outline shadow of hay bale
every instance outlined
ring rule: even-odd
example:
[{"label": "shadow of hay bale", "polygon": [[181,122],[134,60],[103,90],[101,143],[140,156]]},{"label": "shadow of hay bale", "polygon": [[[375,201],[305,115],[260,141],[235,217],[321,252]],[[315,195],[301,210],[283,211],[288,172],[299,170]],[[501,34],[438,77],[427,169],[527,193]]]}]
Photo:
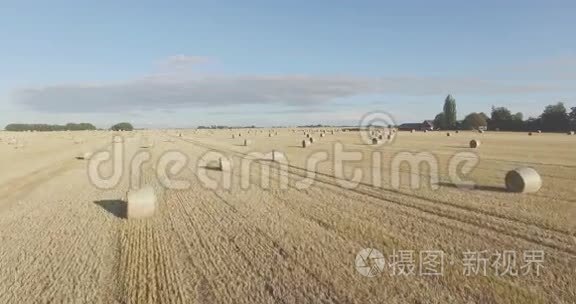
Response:
[{"label": "shadow of hay bale", "polygon": [[506,188],[504,187],[493,186],[483,185],[475,185],[471,188],[466,185],[460,185],[452,183],[442,182],[440,182],[436,184],[442,187],[444,187],[457,188],[465,190],[478,190],[482,191],[499,192],[508,192]]},{"label": "shadow of hay bale", "polygon": [[110,213],[119,218],[123,219],[127,218],[127,204],[125,201],[121,200],[100,200],[98,201],[94,201],[94,203],[98,205]]},{"label": "shadow of hay bale", "polygon": [[207,170],[216,171],[222,171],[219,166],[207,165],[205,166],[201,166],[199,167]]}]

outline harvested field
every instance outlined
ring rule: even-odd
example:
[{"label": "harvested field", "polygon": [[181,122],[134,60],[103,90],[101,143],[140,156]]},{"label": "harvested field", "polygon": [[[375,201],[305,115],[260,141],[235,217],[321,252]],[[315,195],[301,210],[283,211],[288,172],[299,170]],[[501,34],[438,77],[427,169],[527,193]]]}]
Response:
[{"label": "harvested field", "polygon": [[[182,130],[123,132],[125,159],[130,160],[142,150],[151,154],[141,167],[140,184],[153,186],[157,199],[154,217],[135,220],[126,218],[126,194],[134,185],[129,162],[123,163],[124,173],[115,188],[105,190],[96,188],[88,179],[88,160],[77,159],[76,155],[112,148],[112,132],[0,133],[0,138],[17,138],[26,142],[25,149],[15,149],[2,140],[0,146],[0,223],[0,303],[64,302],[101,303],[571,303],[576,301],[576,137],[546,133],[530,137],[523,133],[462,131],[447,137],[445,132],[398,132],[384,145],[363,142],[357,131],[329,131],[322,139],[302,150],[303,131],[281,128],[249,133],[243,130]],[[536,169],[542,178],[542,188],[536,193],[507,193],[504,179],[508,171],[524,166]],[[184,189],[167,189],[157,173],[161,158],[169,151],[179,151],[188,157],[187,167],[169,177],[188,182]],[[516,252],[516,260],[507,274],[497,274],[505,268],[497,259],[489,258],[486,275],[467,273],[466,253],[484,251],[489,253]],[[195,164],[210,150],[230,160],[232,170],[202,169],[214,181],[231,174],[230,187],[208,187]],[[374,277],[363,276],[354,265],[359,251],[372,247],[386,256],[386,266]],[[343,162],[342,173],[350,180],[357,168],[362,172],[357,186],[349,187],[334,165],[335,146],[341,144],[345,151],[357,151],[363,160]],[[414,171],[405,163],[393,166],[402,152],[427,153],[437,162],[438,180],[430,166]],[[443,252],[442,275],[419,274],[420,253],[429,251]],[[455,156],[468,160],[477,157],[478,162],[470,172],[451,179],[450,164]],[[523,274],[524,254],[531,252],[545,253],[539,274]],[[285,154],[289,163],[286,170],[253,152],[268,153],[274,150]],[[389,267],[389,258],[401,251],[416,253],[413,260]],[[327,159],[310,168],[310,157],[324,151]],[[396,274],[397,266],[415,265],[415,274]],[[246,158],[254,160],[245,175],[240,169]],[[481,140],[478,150],[468,147],[471,139]],[[259,169],[261,164],[270,165],[270,175]],[[319,131],[307,130],[311,137],[321,137]],[[471,179],[477,185],[471,189],[463,184]],[[264,189],[261,182],[268,175],[270,180]],[[102,170],[109,174],[112,168],[106,164]],[[410,181],[417,176],[418,188]],[[143,149],[141,137],[149,142]],[[240,144],[248,139],[252,145]]]}]

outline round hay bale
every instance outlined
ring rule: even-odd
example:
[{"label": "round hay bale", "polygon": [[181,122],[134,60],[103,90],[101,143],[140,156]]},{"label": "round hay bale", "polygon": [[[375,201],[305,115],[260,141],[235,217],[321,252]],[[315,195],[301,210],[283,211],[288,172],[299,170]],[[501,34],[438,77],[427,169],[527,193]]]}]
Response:
[{"label": "round hay bale", "polygon": [[415,130],[413,129],[412,128],[411,133],[415,133]]},{"label": "round hay bale", "polygon": [[478,148],[480,145],[480,141],[475,139],[471,140],[469,144],[470,148]]},{"label": "round hay bale", "polygon": [[532,136],[532,132],[529,132],[528,135],[531,136]]},{"label": "round hay bale", "polygon": [[314,138],[312,137],[310,137],[309,140],[311,144],[314,143]]},{"label": "round hay bale", "polygon": [[383,135],[379,135],[378,138],[380,140],[384,139],[383,138]]},{"label": "round hay bale", "polygon": [[220,171],[225,171],[227,172],[231,170],[231,164],[229,160],[228,159],[220,158],[219,159],[219,167]]},{"label": "round hay bale", "polygon": [[320,137],[324,137],[325,135],[326,134],[322,133],[321,132]]},{"label": "round hay bale", "polygon": [[459,132],[459,130],[456,130],[455,133],[458,134]]},{"label": "round hay bale", "polygon": [[154,146],[154,140],[151,139],[146,137],[143,137],[140,141],[140,147],[143,148],[150,148]]},{"label": "round hay bale", "polygon": [[484,133],[484,130],[478,130],[478,133],[482,133],[480,134]]},{"label": "round hay bale", "polygon": [[310,138],[310,134],[306,134],[306,137],[309,138]]},{"label": "round hay bale", "polygon": [[506,174],[505,181],[506,187],[509,192],[526,193],[535,193],[540,189],[542,185],[542,181],[540,176],[537,171],[532,168],[528,167],[522,167],[510,171]]},{"label": "round hay bale", "polygon": [[76,157],[77,159],[82,160],[90,160],[93,154],[92,152],[85,152],[79,156]]},{"label": "round hay bale", "polygon": [[450,131],[449,133],[448,131],[446,134],[447,137],[450,137],[451,135]]},{"label": "round hay bale", "polygon": [[233,133],[231,137],[233,139],[235,139],[235,135]]},{"label": "round hay bale", "polygon": [[272,150],[272,161],[275,162],[283,158],[285,158],[284,154],[281,152],[275,151],[277,150]]},{"label": "round hay bale", "polygon": [[393,135],[392,134],[388,134],[387,136],[387,140],[392,140],[393,139]]},{"label": "round hay bale", "polygon": [[575,131],[570,131],[566,134],[570,135],[574,135],[575,133]]},{"label": "round hay bale", "polygon": [[246,139],[244,141],[244,146],[248,146],[252,144],[252,142],[250,140]]},{"label": "round hay bale", "polygon": [[372,144],[375,145],[379,144],[380,140],[379,142],[378,138],[372,138]]},{"label": "round hay bale", "polygon": [[541,130],[537,130],[537,134],[538,132],[539,134],[543,132]]},{"label": "round hay bale", "polygon": [[153,216],[155,212],[156,206],[156,197],[154,189],[150,186],[146,186],[136,190],[130,190],[127,194],[127,200],[126,217],[134,219],[139,218],[145,218]]},{"label": "round hay bale", "polygon": [[302,140],[302,147],[305,148],[308,146],[308,141],[306,140]]}]

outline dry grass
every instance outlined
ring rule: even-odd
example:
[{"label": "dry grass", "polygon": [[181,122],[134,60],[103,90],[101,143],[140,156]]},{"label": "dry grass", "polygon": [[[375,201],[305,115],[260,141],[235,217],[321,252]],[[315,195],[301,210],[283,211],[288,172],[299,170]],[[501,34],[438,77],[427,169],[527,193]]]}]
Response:
[{"label": "dry grass", "polygon": [[[126,220],[122,215],[125,194],[129,187],[128,173],[116,189],[104,191],[92,187],[86,176],[86,163],[73,159],[86,148],[95,151],[111,142],[111,133],[80,134],[87,142],[75,146],[64,133],[0,134],[2,138],[17,136],[29,143],[26,150],[16,150],[0,141],[0,227],[2,242],[0,249],[0,303],[61,302],[108,303],[412,303],[571,303],[576,301],[576,220],[576,154],[576,139],[564,134],[541,134],[531,137],[519,133],[461,132],[457,136],[447,137],[442,132],[399,132],[392,145],[377,147],[364,144],[356,132],[337,132],[305,150],[295,143],[302,139],[302,132],[278,129],[278,136],[268,137],[267,132],[251,134],[256,140],[248,149],[230,140],[230,131],[179,131],[169,135],[159,132],[141,132],[157,143],[150,150],[154,158],[143,166],[143,183],[154,187],[158,195],[158,208],[155,217],[139,221]],[[204,188],[193,170],[186,170],[176,177],[191,181],[189,190],[163,190],[154,176],[153,166],[163,151],[181,150],[189,155],[193,164],[207,150],[215,150],[230,156],[234,169],[239,167],[240,156],[249,151],[269,152],[274,150],[285,153],[292,166],[287,174],[291,185],[287,190],[278,189],[277,169],[273,169],[271,189],[264,190],[259,187],[260,170],[254,165],[250,189],[240,189],[238,171],[233,170],[232,190],[211,190]],[[354,267],[355,255],[365,247],[373,247],[388,255],[395,250],[444,250],[448,262],[442,277],[380,275],[374,278],[362,277]],[[542,276],[462,276],[462,252],[468,250],[533,250],[545,250],[546,258]],[[344,172],[350,177],[354,168],[363,169],[362,185],[353,190],[340,187],[330,162],[319,163],[316,183],[307,190],[299,190],[293,185],[310,173],[304,169],[308,155],[325,150],[332,160],[331,144],[342,142],[347,150],[361,151],[367,161],[347,163]],[[400,151],[426,151],[436,155],[440,163],[441,187],[437,191],[425,185],[419,189],[409,189],[407,168],[401,167],[402,188],[393,190],[390,183],[391,158]],[[480,185],[474,190],[462,190],[454,187],[448,179],[448,161],[456,152],[478,153],[480,162],[470,176]],[[532,166],[542,175],[543,185],[539,193],[521,194],[503,192],[505,172],[521,166]],[[382,151],[382,187],[371,186],[371,151]],[[141,150],[138,137],[125,141],[128,156]],[[474,137],[482,141],[482,149],[470,149],[467,144]],[[225,172],[208,170],[209,176],[218,177]],[[175,137],[175,143],[164,142],[166,136]]]}]

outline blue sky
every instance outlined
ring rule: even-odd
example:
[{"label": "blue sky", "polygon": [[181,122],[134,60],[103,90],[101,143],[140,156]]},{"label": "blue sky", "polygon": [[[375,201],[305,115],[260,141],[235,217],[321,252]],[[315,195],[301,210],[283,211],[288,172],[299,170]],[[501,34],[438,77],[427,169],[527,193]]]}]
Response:
[{"label": "blue sky", "polygon": [[87,121],[103,127],[120,120],[144,127],[181,127],[212,124],[292,125],[313,123],[354,124],[366,111],[383,110],[392,114],[399,123],[433,118],[441,110],[444,97],[449,93],[456,97],[460,119],[473,110],[489,112],[491,105],[507,106],[514,112],[523,112],[525,117],[538,115],[547,104],[563,101],[569,106],[576,106],[576,3],[572,1],[557,2],[529,1],[486,1],[475,3],[467,1],[405,1],[394,3],[381,1],[204,1],[1,1],[0,7],[0,125],[15,122],[64,123],[70,121]]}]

